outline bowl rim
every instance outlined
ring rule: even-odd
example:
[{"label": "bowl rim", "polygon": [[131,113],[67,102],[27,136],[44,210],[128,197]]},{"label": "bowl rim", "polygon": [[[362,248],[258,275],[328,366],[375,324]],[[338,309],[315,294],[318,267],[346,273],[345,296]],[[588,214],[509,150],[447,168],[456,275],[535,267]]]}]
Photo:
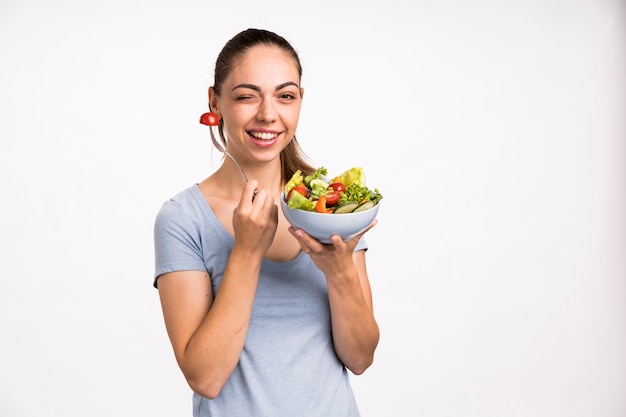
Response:
[{"label": "bowl rim", "polygon": [[[298,212],[307,213],[320,216],[327,216],[327,213],[320,213],[315,211],[311,211],[293,208],[289,207],[287,202],[284,198],[284,189],[280,195],[281,205],[291,211]],[[378,208],[382,200],[379,200],[374,206],[369,209],[361,211],[356,213],[352,212],[348,213],[339,213],[342,215],[363,215],[363,213],[370,213],[370,211]]]}]

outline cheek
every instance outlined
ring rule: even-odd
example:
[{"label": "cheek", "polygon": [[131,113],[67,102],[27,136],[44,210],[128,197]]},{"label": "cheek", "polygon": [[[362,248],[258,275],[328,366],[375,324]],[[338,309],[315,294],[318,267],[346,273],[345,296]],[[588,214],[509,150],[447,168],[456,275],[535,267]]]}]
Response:
[{"label": "cheek", "polygon": [[245,124],[249,120],[251,116],[244,111],[239,110],[235,111],[232,109],[223,109],[222,116],[225,124],[225,128],[230,129],[237,129]]},{"label": "cheek", "polygon": [[291,109],[288,116],[291,130],[292,128],[294,131],[298,124],[300,113],[300,106],[296,108]]}]

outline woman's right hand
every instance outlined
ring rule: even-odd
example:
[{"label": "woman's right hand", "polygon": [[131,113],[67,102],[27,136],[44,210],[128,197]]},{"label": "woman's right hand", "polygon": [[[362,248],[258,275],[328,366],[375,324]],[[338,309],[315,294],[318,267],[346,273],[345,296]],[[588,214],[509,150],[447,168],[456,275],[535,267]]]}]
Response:
[{"label": "woman's right hand", "polygon": [[266,190],[258,189],[258,181],[254,180],[249,180],[246,184],[242,192],[240,202],[233,212],[233,226],[235,238],[235,244],[241,248],[249,250],[253,252],[260,251],[263,257],[273,240],[278,226],[278,208],[272,195],[268,194]]}]

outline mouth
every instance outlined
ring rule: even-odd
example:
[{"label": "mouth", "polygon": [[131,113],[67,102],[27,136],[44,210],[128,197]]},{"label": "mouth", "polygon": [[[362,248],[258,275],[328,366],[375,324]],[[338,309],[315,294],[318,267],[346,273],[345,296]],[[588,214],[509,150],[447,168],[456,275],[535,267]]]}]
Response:
[{"label": "mouth", "polygon": [[254,138],[258,140],[265,141],[271,141],[275,140],[278,135],[278,133],[274,132],[266,132],[252,131],[248,131],[248,134]]}]

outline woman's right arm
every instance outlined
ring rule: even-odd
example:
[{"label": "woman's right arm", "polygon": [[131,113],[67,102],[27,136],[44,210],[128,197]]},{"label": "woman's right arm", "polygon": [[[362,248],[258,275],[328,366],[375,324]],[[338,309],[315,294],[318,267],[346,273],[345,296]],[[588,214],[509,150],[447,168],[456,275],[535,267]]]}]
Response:
[{"label": "woman's right arm", "polygon": [[158,278],[158,286],[165,324],[174,352],[178,364],[192,390],[208,398],[215,398],[231,374],[239,359],[245,341],[259,273],[252,268],[246,271],[253,263],[248,256],[247,261],[237,260],[238,255],[234,252],[229,263],[230,270],[225,274],[218,297],[214,300],[209,275],[203,271],[186,271],[166,273]]},{"label": "woman's right arm", "polygon": [[158,279],[158,288],[166,327],[178,364],[190,386],[194,391],[208,398],[215,398],[232,373],[239,360],[247,334],[263,256],[271,243],[277,227],[277,207],[262,189],[252,201],[257,181],[250,180],[242,194],[242,200],[233,213],[233,225],[235,233],[235,240],[218,293],[214,298],[209,275],[204,271],[180,271],[163,274]]}]

